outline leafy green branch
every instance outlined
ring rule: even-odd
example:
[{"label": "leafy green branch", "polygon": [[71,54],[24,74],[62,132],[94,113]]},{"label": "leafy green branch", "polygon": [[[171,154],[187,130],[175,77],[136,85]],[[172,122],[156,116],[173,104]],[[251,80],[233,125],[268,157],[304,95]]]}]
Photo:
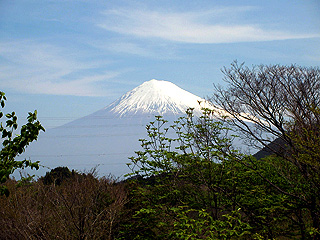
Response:
[{"label": "leafy green branch", "polygon": [[[37,111],[31,112],[28,113],[27,122],[25,125],[21,126],[20,134],[15,134],[16,131],[18,131],[18,118],[14,112],[5,114],[0,109],[0,119],[5,116],[5,127],[1,121],[0,129],[2,140],[2,148],[0,152],[0,184],[5,183],[9,178],[12,173],[17,169],[22,169],[28,167],[38,169],[39,167],[39,162],[32,162],[29,160],[16,160],[16,157],[24,152],[26,148],[29,144],[37,139],[40,131],[46,131],[41,124],[37,119]],[[4,92],[0,92],[0,100],[1,108],[3,109],[5,106],[6,97]],[[0,195],[4,195],[8,196],[9,194],[7,187],[2,185],[0,188]]]}]

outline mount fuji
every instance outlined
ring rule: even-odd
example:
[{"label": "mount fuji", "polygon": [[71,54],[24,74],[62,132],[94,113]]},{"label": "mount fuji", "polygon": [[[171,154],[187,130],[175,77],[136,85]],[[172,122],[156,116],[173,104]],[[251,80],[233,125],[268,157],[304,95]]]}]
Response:
[{"label": "mount fuji", "polygon": [[195,95],[180,88],[171,82],[152,79],[144,83],[125,94],[102,111],[110,113],[117,117],[128,117],[128,116],[149,114],[156,115],[179,115],[184,114],[188,108],[194,108],[197,114],[201,113],[201,108],[206,102],[205,100]]},{"label": "mount fuji", "polygon": [[46,166],[33,174],[41,175],[50,169],[59,166],[66,166],[71,169],[82,170],[89,170],[97,166],[99,176],[105,176],[109,174],[120,178],[129,171],[126,163],[130,162],[129,157],[134,156],[134,152],[141,149],[138,139],[147,138],[145,127],[149,122],[155,120],[154,116],[159,115],[164,116],[165,119],[172,121],[185,114],[187,108],[194,108],[195,115],[200,115],[202,107],[208,107],[209,105],[206,100],[182,89],[170,82],[157,80],[153,79],[144,83],[125,94],[105,108],[86,116],[59,127],[51,129],[40,135],[38,141],[33,143],[20,158],[35,161],[39,160],[41,165]]}]

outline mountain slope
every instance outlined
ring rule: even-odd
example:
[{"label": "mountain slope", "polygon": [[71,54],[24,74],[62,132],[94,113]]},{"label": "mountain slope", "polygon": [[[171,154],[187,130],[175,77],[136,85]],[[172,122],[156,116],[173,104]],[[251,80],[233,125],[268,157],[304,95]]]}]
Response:
[{"label": "mountain slope", "polygon": [[[105,108],[79,119],[64,125],[48,131],[40,136],[38,141],[32,144],[21,158],[29,158],[34,161],[39,160],[42,165],[52,168],[59,166],[66,166],[79,170],[90,169],[98,165],[99,175],[107,175],[110,173],[117,177],[121,177],[129,171],[126,165],[129,162],[128,157],[134,156],[134,152],[140,150],[140,143],[137,139],[147,138],[145,127],[150,121],[154,121],[154,116],[161,115],[166,119],[172,122],[184,114],[187,109],[191,107],[195,109],[195,114],[200,114],[201,108],[209,106],[205,100],[178,87],[171,82],[155,80],[153,79],[144,83],[125,94]],[[49,169],[43,169],[42,174]]]}]

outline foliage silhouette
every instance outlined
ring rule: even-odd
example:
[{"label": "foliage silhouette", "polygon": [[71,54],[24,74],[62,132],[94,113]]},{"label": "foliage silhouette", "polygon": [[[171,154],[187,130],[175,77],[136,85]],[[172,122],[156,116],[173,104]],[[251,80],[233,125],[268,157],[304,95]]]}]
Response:
[{"label": "foliage silhouette", "polygon": [[[38,138],[40,131],[45,131],[43,127],[37,119],[37,111],[34,111],[34,113],[29,112],[27,119],[27,123],[21,127],[20,134],[16,135],[15,136],[15,132],[18,128],[17,117],[14,112],[6,114],[5,117],[7,118],[5,127],[1,122],[0,131],[2,135],[2,148],[0,152],[0,183],[2,184],[6,182],[9,178],[9,177],[16,169],[20,169],[28,167],[38,169],[39,167],[39,162],[32,162],[29,160],[25,160],[19,161],[15,160],[16,157],[24,152],[26,147],[32,142]],[[5,106],[6,97],[4,92],[0,92],[0,98],[1,108],[4,108]],[[0,195],[4,195],[8,196],[9,192],[7,187],[1,184],[0,189]],[[0,118],[4,117],[2,110],[0,110]]]}]

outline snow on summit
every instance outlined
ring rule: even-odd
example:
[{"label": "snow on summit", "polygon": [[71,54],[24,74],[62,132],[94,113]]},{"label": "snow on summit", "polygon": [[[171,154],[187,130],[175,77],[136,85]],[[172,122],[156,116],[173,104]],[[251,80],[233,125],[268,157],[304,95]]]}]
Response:
[{"label": "snow on summit", "polygon": [[169,81],[159,80],[153,79],[145,82],[139,86],[128,92],[104,109],[120,117],[138,114],[158,114],[162,115],[167,114],[184,114],[188,108],[194,108],[195,113],[200,113],[202,108],[207,101],[193,94],[182,89]]}]

